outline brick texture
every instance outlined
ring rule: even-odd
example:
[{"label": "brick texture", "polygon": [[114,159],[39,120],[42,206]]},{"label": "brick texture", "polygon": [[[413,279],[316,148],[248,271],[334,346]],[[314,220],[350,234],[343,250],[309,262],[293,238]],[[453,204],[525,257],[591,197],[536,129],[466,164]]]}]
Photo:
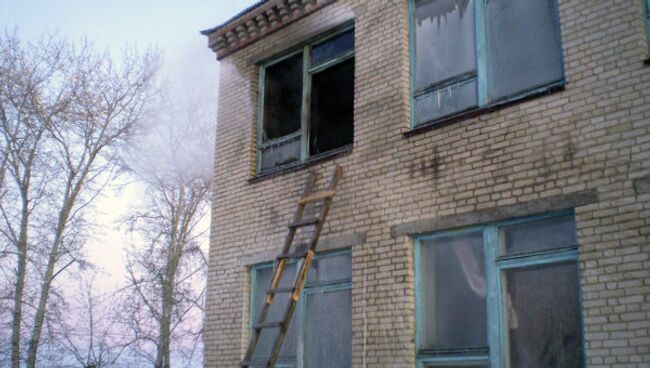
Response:
[{"label": "brick texture", "polygon": [[[409,99],[408,5],[406,0],[340,0],[222,59],[221,68],[207,307],[205,322],[205,367],[234,367],[240,362],[247,342],[249,275],[243,258],[279,249],[308,171],[315,170],[326,180],[336,163],[345,170],[323,236],[365,232],[365,243],[352,247],[353,274],[352,281],[353,367],[415,367],[413,243],[408,236],[392,237],[390,227],[411,221],[467,213],[588,190],[597,191],[597,202],[576,208],[580,259],[585,345],[588,367],[650,367],[650,194],[635,191],[634,180],[650,175],[650,67],[643,64],[648,54],[640,0],[559,0],[566,80],[566,89],[408,137]],[[351,19],[355,19],[355,53],[354,148],[349,154],[303,169],[250,183],[254,165],[259,61]]]}]

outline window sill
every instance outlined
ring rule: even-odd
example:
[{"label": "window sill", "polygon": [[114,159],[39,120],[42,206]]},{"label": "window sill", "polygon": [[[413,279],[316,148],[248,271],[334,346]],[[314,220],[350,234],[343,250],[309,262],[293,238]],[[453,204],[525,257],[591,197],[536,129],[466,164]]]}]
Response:
[{"label": "window sill", "polygon": [[307,160],[294,163],[261,172],[247,181],[250,185],[261,181],[304,169],[322,162],[350,154],[353,149],[353,143],[345,146],[310,157]]},{"label": "window sill", "polygon": [[522,96],[509,99],[487,106],[464,111],[460,113],[422,124],[403,133],[403,136],[407,138],[435,129],[441,128],[455,123],[470,119],[480,115],[486,114],[506,108],[516,104],[522,103],[536,98],[560,92],[565,90],[565,82],[561,82],[543,88]]}]

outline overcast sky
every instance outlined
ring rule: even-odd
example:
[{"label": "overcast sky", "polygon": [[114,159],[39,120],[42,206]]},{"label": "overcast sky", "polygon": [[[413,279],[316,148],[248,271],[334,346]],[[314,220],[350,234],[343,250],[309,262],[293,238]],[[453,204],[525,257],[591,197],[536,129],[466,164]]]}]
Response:
[{"label": "overcast sky", "polygon": [[[151,46],[159,48],[163,53],[164,64],[162,74],[174,87],[207,96],[216,104],[218,65],[215,55],[207,46],[207,38],[198,32],[216,26],[255,2],[257,0],[103,0],[0,0],[0,28],[16,29],[20,38],[30,40],[38,38],[41,34],[55,32],[73,42],[88,38],[98,50],[107,50],[117,58],[125,45],[136,46],[142,49]],[[98,281],[109,287],[108,283],[119,282],[123,268],[121,249],[125,240],[115,229],[114,221],[141,193],[136,186],[120,192],[110,191],[99,203],[100,212],[98,216],[100,228],[88,249],[90,259],[107,273],[107,279]],[[205,154],[212,154],[208,149]]]},{"label": "overcast sky", "polygon": [[0,0],[0,26],[11,28],[17,27],[20,37],[32,39],[46,32],[58,31],[62,35],[73,40],[85,38],[91,40],[98,49],[107,49],[116,56],[126,44],[142,47],[153,45],[160,47],[164,52],[166,62],[165,73],[174,75],[184,74],[184,79],[188,79],[213,82],[216,88],[217,65],[214,54],[207,47],[207,38],[198,32],[221,23],[256,1],[250,0],[107,0]]}]

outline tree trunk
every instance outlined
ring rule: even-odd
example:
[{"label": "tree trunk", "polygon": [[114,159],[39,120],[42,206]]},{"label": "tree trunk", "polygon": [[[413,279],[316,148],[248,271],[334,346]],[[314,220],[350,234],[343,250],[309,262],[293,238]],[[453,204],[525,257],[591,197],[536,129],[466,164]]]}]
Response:
[{"label": "tree trunk", "polygon": [[11,354],[11,364],[12,368],[20,368],[21,333],[22,315],[22,306],[23,296],[26,274],[27,255],[26,252],[27,248],[26,239],[21,239],[19,243],[20,244],[20,248],[18,252],[17,277],[15,288],[14,303],[14,309],[12,327]]},{"label": "tree trunk", "polygon": [[17,276],[14,295],[14,306],[12,326],[11,351],[11,368],[20,368],[21,336],[22,314],[23,298],[25,282],[27,270],[28,224],[29,219],[28,202],[28,197],[23,193],[21,222],[20,227],[20,232],[18,244]]},{"label": "tree trunk", "polygon": [[162,315],[160,323],[160,337],[157,354],[156,364],[156,368],[170,368],[170,341],[171,337],[170,335],[171,315],[173,304],[171,288],[168,280],[167,279],[164,286],[163,284],[162,309]]},{"label": "tree trunk", "polygon": [[[173,229],[168,252],[168,258],[166,264],[166,268],[162,288],[162,316],[160,324],[160,338],[157,355],[157,363],[156,368],[170,368],[170,355],[171,333],[170,328],[171,326],[172,312],[174,305],[173,295],[175,286],[176,275],[180,259],[182,247],[176,243],[176,231]],[[172,227],[176,227],[177,223]]]},{"label": "tree trunk", "polygon": [[59,217],[55,237],[52,248],[50,251],[45,275],[41,289],[38,306],[36,311],[32,333],[28,349],[27,368],[35,368],[38,348],[40,343],[40,339],[42,332],[42,327],[44,322],[47,304],[54,275],[54,270],[59,254],[59,249],[62,239],[62,237],[69,211],[69,206],[65,206]]}]

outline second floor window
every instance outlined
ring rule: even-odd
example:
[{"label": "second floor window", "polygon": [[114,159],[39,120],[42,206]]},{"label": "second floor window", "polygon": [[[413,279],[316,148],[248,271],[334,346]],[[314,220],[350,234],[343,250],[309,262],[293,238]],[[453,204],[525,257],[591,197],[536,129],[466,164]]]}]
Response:
[{"label": "second floor window", "polygon": [[282,167],[302,162],[312,157],[351,145],[353,141],[354,54],[354,31],[348,29],[308,44],[295,51],[261,66],[260,73],[260,103],[257,146],[258,152],[257,172],[267,172]]},{"label": "second floor window", "polygon": [[412,0],[412,65],[413,127],[472,110],[516,99],[563,83],[564,74],[557,0]]}]

